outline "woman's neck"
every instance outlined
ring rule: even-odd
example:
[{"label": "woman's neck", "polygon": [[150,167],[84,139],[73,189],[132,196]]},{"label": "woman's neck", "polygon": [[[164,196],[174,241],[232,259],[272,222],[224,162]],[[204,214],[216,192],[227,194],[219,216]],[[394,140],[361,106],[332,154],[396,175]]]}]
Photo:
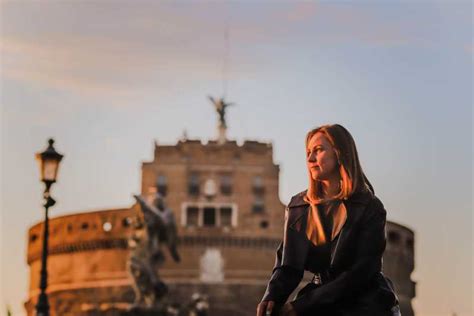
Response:
[{"label": "woman's neck", "polygon": [[333,179],[329,180],[323,180],[319,183],[321,183],[322,194],[322,198],[326,198],[334,196],[338,194],[340,190],[340,181],[337,179]]}]

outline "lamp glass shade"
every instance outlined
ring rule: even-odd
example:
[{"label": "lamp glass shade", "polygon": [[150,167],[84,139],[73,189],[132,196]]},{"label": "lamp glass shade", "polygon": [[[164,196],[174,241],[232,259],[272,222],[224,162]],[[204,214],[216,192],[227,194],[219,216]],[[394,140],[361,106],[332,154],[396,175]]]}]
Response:
[{"label": "lamp glass shade", "polygon": [[59,165],[59,161],[51,159],[48,159],[43,162],[43,181],[48,181],[55,182],[57,178],[57,176]]},{"label": "lamp glass shade", "polygon": [[59,165],[59,160],[55,159],[48,158],[42,157],[42,155],[41,154],[37,154],[36,158],[37,158],[39,164],[41,176],[41,181],[46,182],[54,182],[56,181]]},{"label": "lamp glass shade", "polygon": [[40,168],[41,177],[41,181],[46,182],[52,183],[56,182],[59,164],[63,156],[55,151],[53,145],[54,142],[51,138],[49,141],[49,147],[44,152],[36,154],[36,158],[39,164]]}]

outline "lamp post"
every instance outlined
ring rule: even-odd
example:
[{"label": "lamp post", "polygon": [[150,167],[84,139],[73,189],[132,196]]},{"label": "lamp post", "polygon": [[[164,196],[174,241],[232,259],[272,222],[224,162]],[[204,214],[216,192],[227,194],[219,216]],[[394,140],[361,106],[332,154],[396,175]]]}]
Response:
[{"label": "lamp post", "polygon": [[48,298],[46,294],[47,282],[47,264],[48,248],[49,226],[48,212],[49,208],[55,204],[55,200],[50,195],[50,189],[52,184],[55,183],[60,162],[64,155],[57,153],[53,146],[54,142],[53,138],[48,140],[49,145],[44,152],[36,154],[36,158],[40,165],[41,181],[45,183],[45,188],[43,196],[45,200],[45,216],[43,234],[43,243],[40,278],[40,293],[36,307],[36,316],[49,316],[49,307]]}]

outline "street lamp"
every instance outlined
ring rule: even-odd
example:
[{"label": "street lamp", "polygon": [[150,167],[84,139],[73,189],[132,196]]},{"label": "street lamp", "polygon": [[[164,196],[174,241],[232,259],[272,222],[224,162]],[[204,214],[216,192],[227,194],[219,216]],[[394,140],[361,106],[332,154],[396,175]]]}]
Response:
[{"label": "street lamp", "polygon": [[49,147],[44,152],[36,154],[36,158],[40,165],[41,181],[45,183],[45,190],[43,196],[45,200],[45,215],[43,235],[43,243],[41,267],[40,288],[40,293],[36,307],[36,316],[49,316],[49,307],[48,298],[46,294],[47,282],[47,264],[48,248],[49,226],[48,212],[49,208],[55,204],[55,200],[50,195],[50,189],[52,184],[56,182],[56,179],[60,162],[63,157],[64,156],[56,152],[53,146],[54,142],[53,138],[48,140]]}]

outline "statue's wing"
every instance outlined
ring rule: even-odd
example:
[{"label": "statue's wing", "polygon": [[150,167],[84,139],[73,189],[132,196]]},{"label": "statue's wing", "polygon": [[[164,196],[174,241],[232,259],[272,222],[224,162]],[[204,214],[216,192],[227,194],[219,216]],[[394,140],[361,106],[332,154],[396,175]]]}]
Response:
[{"label": "statue's wing", "polygon": [[150,204],[141,196],[134,195],[135,198],[139,203],[141,207],[142,211],[152,215],[157,219],[158,219],[159,224],[161,230],[162,229],[166,226],[166,221],[167,223],[166,217],[154,206]]},{"label": "statue's wing", "polygon": [[209,100],[215,105],[217,104],[216,100],[211,96],[208,96]]},{"label": "statue's wing", "polygon": [[148,204],[150,210],[153,214],[154,215],[159,218],[160,222],[161,222],[160,225],[165,225],[167,224],[167,220],[165,215],[153,205]]}]

